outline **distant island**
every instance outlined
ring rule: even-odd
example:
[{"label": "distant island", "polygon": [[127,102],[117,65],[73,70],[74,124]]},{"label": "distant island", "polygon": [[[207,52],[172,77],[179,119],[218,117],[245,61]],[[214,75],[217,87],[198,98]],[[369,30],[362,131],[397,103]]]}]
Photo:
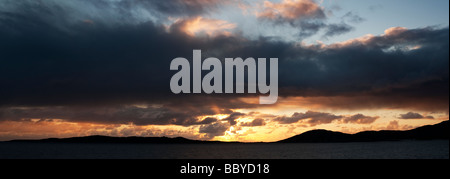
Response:
[{"label": "distant island", "polygon": [[316,130],[308,131],[304,133],[279,141],[279,143],[313,143],[350,142],[363,142],[386,141],[413,140],[424,140],[445,139],[449,139],[449,130],[448,126],[449,120],[433,125],[428,125],[416,128],[411,130],[401,131],[388,130],[376,131],[365,131],[354,134],[348,134],[339,132],[324,130]]},{"label": "distant island", "polygon": [[[422,140],[449,139],[448,120],[434,125],[427,125],[410,130],[402,131],[385,130],[379,131],[366,131],[353,134],[349,134],[321,129],[308,131],[298,135],[282,140],[275,142],[268,142],[271,143],[326,143],[349,142],[364,142],[387,141],[414,140]],[[116,143],[157,144],[201,144],[205,143],[209,144],[214,143],[241,143],[239,142],[231,142],[209,141],[193,140],[180,137],[173,138],[163,137],[119,137],[101,136],[96,135],[96,136],[77,137],[67,138],[52,138],[36,140],[18,140],[6,141],[9,142],[27,142],[50,143]]]}]

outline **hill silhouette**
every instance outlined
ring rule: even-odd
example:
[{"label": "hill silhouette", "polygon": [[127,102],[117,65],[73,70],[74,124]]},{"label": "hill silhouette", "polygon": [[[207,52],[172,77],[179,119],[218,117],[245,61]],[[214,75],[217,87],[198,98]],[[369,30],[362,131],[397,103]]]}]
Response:
[{"label": "hill silhouette", "polygon": [[448,125],[449,121],[444,121],[438,124],[419,127],[411,130],[403,131],[392,131],[388,130],[376,131],[367,131],[361,132],[354,134],[348,134],[344,133],[325,130],[316,130],[308,131],[304,133],[279,141],[277,142],[286,143],[308,143],[331,142],[361,142],[384,141],[413,140],[421,140],[444,139],[449,139]]},{"label": "hill silhouette", "polygon": [[[449,139],[448,125],[449,121],[444,121],[438,124],[419,127],[411,130],[403,131],[391,131],[387,130],[379,131],[366,131],[353,134],[349,134],[321,129],[308,131],[298,135],[282,140],[275,142],[276,143],[315,143],[348,142],[362,142],[385,141],[412,140],[422,140],[445,139]],[[94,135],[94,136],[63,138],[52,138],[37,140],[13,140],[8,142],[29,142],[52,143],[126,143],[143,144],[147,143],[162,144],[180,144],[221,143],[240,143],[238,142],[203,141],[187,139],[182,137],[171,138],[167,137],[115,137]]]},{"label": "hill silhouette", "polygon": [[154,143],[158,144],[159,143],[163,144],[168,143],[178,143],[182,144],[193,143],[201,143],[206,141],[191,140],[181,137],[170,138],[168,137],[139,137],[135,136],[129,137],[115,137],[107,136],[96,135],[92,136],[79,137],[65,138],[52,138],[37,140],[15,140],[11,142],[31,142],[54,143],[137,143],[135,144],[144,143]]}]

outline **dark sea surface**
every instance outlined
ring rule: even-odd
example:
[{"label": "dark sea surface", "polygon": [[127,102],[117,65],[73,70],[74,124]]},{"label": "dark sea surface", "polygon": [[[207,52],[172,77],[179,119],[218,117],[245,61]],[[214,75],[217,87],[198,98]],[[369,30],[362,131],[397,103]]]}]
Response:
[{"label": "dark sea surface", "polygon": [[334,143],[259,143],[249,144],[241,143],[197,144],[91,144],[87,143],[83,144],[71,143],[40,143],[18,142],[0,142],[0,158],[3,159],[449,159],[449,140],[431,140],[429,141],[403,141],[381,142]]}]

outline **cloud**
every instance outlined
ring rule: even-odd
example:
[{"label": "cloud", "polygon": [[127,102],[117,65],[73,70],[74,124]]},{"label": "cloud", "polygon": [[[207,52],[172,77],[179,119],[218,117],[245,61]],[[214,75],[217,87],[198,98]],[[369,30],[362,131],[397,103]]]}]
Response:
[{"label": "cloud", "polygon": [[200,133],[206,134],[208,138],[212,138],[216,136],[223,136],[228,129],[229,129],[230,125],[231,124],[226,123],[218,122],[210,124],[206,125],[204,125],[200,126],[199,130],[199,134]]},{"label": "cloud", "polygon": [[387,36],[397,36],[403,33],[407,32],[408,29],[407,29],[403,27],[392,27],[390,28],[389,28],[384,31],[384,35]]},{"label": "cloud", "polygon": [[182,0],[160,1],[143,1],[135,0],[131,3],[141,3],[147,6],[144,6],[154,9],[165,14],[174,16],[175,15],[184,15],[193,16],[203,14],[216,9],[221,5],[225,4],[230,2],[230,0]]},{"label": "cloud", "polygon": [[386,129],[389,130],[398,130],[399,129],[399,125],[398,121],[394,120],[395,121],[391,121],[387,126]]},{"label": "cloud", "polygon": [[228,121],[231,126],[233,126],[237,124],[236,119],[240,118],[241,117],[246,115],[243,113],[237,112],[233,112],[235,113],[232,113],[227,117],[221,120],[226,121]]},{"label": "cloud", "polygon": [[11,18],[20,18],[23,20],[32,19],[38,26],[41,22],[51,26],[55,26],[60,30],[71,32],[73,33],[74,30],[66,26],[81,23],[93,24],[112,27],[128,24],[134,24],[134,25],[151,21],[161,23],[166,21],[171,18],[180,18],[201,16],[215,10],[219,7],[230,3],[232,0],[179,0],[163,1],[141,0],[99,0],[93,1],[87,0],[67,1],[51,0],[41,1],[37,3],[33,1],[22,1],[6,0],[1,2],[0,13],[2,17],[11,20]]},{"label": "cloud", "polygon": [[[0,85],[0,109],[4,110],[0,120],[15,120],[25,118],[63,119],[77,121],[122,123],[132,122],[138,125],[154,124],[163,125],[200,125],[216,121],[200,121],[202,116],[221,114],[230,114],[229,123],[234,126],[237,122],[232,109],[251,108],[257,105],[240,101],[239,97],[251,97],[253,94],[225,94],[219,95],[189,94],[171,95],[168,83],[174,72],[169,70],[170,61],[178,56],[191,60],[193,49],[202,49],[204,59],[211,56],[221,59],[228,57],[279,58],[279,97],[310,97],[307,102],[329,107],[352,109],[393,107],[404,108],[448,110],[448,33],[448,28],[429,27],[413,29],[397,27],[388,29],[381,35],[371,35],[333,44],[302,44],[275,40],[268,37],[248,39],[238,34],[231,36],[218,35],[209,37],[189,35],[179,30],[168,31],[164,24],[152,19],[158,17],[152,13],[145,15],[135,7],[120,6],[118,12],[110,11],[110,4],[102,1],[46,1],[40,6],[26,1],[2,1],[0,8]],[[306,29],[322,29],[329,25],[320,18],[310,21],[298,22]],[[295,116],[280,118],[281,122],[290,123],[300,121],[306,114],[301,112]],[[316,117],[318,123],[325,123],[339,116],[322,114],[324,119]],[[141,109],[132,104],[142,104],[160,106]],[[178,26],[196,18],[181,17]],[[201,22],[222,22],[216,19],[201,18]],[[208,32],[207,28],[198,28],[196,33]],[[223,28],[217,28],[216,33],[220,34]],[[345,99],[333,101],[324,98]],[[91,8],[95,10],[84,13]]]},{"label": "cloud", "polygon": [[330,37],[347,33],[355,29],[351,26],[345,23],[341,23],[339,24],[331,24],[327,25],[325,35],[324,33],[323,37]]},{"label": "cloud", "polygon": [[273,3],[269,1],[265,1],[263,5],[263,9],[256,13],[256,16],[260,19],[275,23],[276,24],[288,24],[293,27],[298,29],[298,38],[303,39],[309,37],[318,33],[320,30],[325,29],[325,33],[323,34],[323,38],[339,35],[352,31],[354,28],[343,21],[347,20],[351,22],[359,22],[364,20],[351,12],[348,13],[342,17],[343,22],[339,23],[327,23],[328,18],[325,14],[324,9],[317,3],[311,0],[284,0],[279,3]]},{"label": "cloud", "polygon": [[206,118],[201,121],[196,123],[197,124],[203,124],[201,125],[206,124],[210,124],[219,120],[215,119],[217,118],[208,117]]},{"label": "cloud", "polygon": [[391,121],[390,121],[388,125],[382,130],[409,130],[415,128],[414,126],[406,125],[401,125],[400,126],[399,121],[395,120]]},{"label": "cloud", "polygon": [[273,119],[273,120],[278,122],[281,124],[288,124],[295,123],[301,121],[304,123],[311,125],[309,126],[314,126],[316,125],[332,123],[334,121],[340,121],[344,123],[368,124],[373,123],[376,119],[380,118],[378,116],[374,117],[368,116],[366,116],[362,114],[357,114],[350,116],[347,117],[343,115],[338,115],[322,112],[308,111],[304,113],[295,113],[291,116],[290,117],[284,116],[280,116]]},{"label": "cloud", "polygon": [[[81,106],[49,107],[18,107],[0,108],[0,121],[18,121],[35,119],[44,120],[55,120],[53,119],[63,120],[69,122],[85,122],[107,124],[133,124],[138,126],[149,125],[169,125],[190,126],[208,124],[216,122],[216,118],[209,117],[202,119],[198,118],[204,115],[213,115],[217,112],[203,108],[192,109],[188,111],[184,111],[181,109],[173,106],[169,107],[157,106],[148,106],[142,107],[122,105],[118,105],[114,106],[107,106],[85,107]],[[191,107],[185,107],[186,109]],[[221,114],[223,111],[219,111]]]},{"label": "cloud", "polygon": [[295,113],[290,117],[283,116],[275,118],[274,120],[277,121],[282,124],[288,124],[295,123],[301,120],[310,119],[306,122],[312,126],[320,124],[329,123],[337,119],[341,119],[342,117],[343,116],[338,116],[333,114],[320,112],[308,111],[304,113]]},{"label": "cloud", "polygon": [[434,119],[434,117],[432,116],[424,116],[418,113],[410,112],[409,112],[405,114],[399,114],[401,115],[397,118],[402,119]]},{"label": "cloud", "polygon": [[[298,66],[302,66],[301,70],[293,66],[284,68],[289,74],[280,73],[284,80],[283,84],[296,84],[298,90],[288,90],[304,96],[351,96],[358,96],[356,93],[362,96],[372,96],[391,101],[383,96],[404,100],[412,101],[411,95],[417,99],[424,100],[448,101],[448,85],[448,67],[448,50],[448,40],[442,40],[448,37],[448,28],[440,29],[424,28],[409,30],[389,30],[385,35],[377,36],[368,36],[330,45],[313,45],[301,52],[305,59],[297,61]],[[405,49],[406,46],[421,46],[415,49]],[[309,87],[303,89],[299,86]],[[307,74],[315,74],[314,77]],[[436,96],[442,96],[441,100]],[[310,61],[307,59],[315,59]]]},{"label": "cloud", "polygon": [[276,25],[287,24],[294,28],[298,30],[298,37],[301,39],[309,37],[317,33],[321,29],[327,26],[325,22],[327,18],[322,7],[314,1],[310,0],[284,0],[278,3],[273,3],[269,1],[264,1],[263,8],[256,12],[256,15],[259,19],[273,23]]},{"label": "cloud", "polygon": [[364,22],[366,19],[363,18],[354,12],[352,11],[350,11],[348,12],[340,18],[344,21],[352,23],[357,24]]},{"label": "cloud", "polygon": [[191,36],[202,35],[200,34],[205,34],[209,36],[217,36],[221,35],[226,36],[230,36],[231,34],[230,30],[236,28],[236,24],[230,23],[226,21],[214,19],[204,18],[200,16],[196,16],[198,17],[194,17],[186,19],[176,21],[170,28],[173,30],[175,27],[175,30],[180,30],[185,33]]},{"label": "cloud", "polygon": [[302,39],[312,36],[319,32],[322,28],[323,29],[327,27],[327,25],[325,22],[321,21],[302,21],[295,25],[292,25],[297,28],[299,28],[298,37]]},{"label": "cloud", "polygon": [[317,19],[315,18],[321,19],[326,17],[322,9],[318,4],[311,0],[284,0],[279,3],[273,3],[269,1],[264,1],[264,8],[261,12],[257,13],[257,17],[267,19],[278,21],[286,21],[293,22],[302,19]]},{"label": "cloud", "polygon": [[264,119],[258,118],[250,122],[246,122],[240,123],[240,126],[251,127],[258,126],[262,126],[266,125],[266,123]]},{"label": "cloud", "polygon": [[[204,135],[208,138],[223,135],[232,125],[236,131],[239,126],[244,127],[300,123],[310,126],[333,123],[369,124],[377,120],[378,116],[366,116],[362,114],[345,115],[320,112],[326,110],[399,109],[411,111],[431,111],[448,112],[449,67],[449,27],[428,27],[412,29],[394,27],[387,29],[380,35],[368,35],[334,44],[288,42],[273,37],[245,38],[235,22],[219,19],[210,15],[232,1],[206,0],[194,0],[152,1],[130,0],[62,1],[58,0],[30,1],[2,0],[0,6],[0,121],[5,133],[17,123],[48,124],[55,127],[47,130],[58,132],[58,125],[66,124],[72,126],[80,132],[92,125],[94,129],[81,134],[154,135],[178,135],[177,130],[164,132],[146,128],[150,125],[165,128],[171,127],[188,129],[190,135]],[[277,104],[264,106],[282,109],[283,105],[300,106],[310,111],[295,113],[289,116],[278,116],[271,114],[242,113],[262,106],[242,98],[254,98],[256,94],[171,94],[169,84],[170,79],[175,72],[169,70],[171,60],[178,57],[185,57],[192,63],[192,49],[202,49],[202,60],[208,57],[227,58],[279,58],[279,100]],[[262,3],[256,14],[261,23],[291,28],[303,39],[323,31],[323,37],[335,36],[350,32],[355,24],[361,23],[364,19],[354,12],[350,12],[341,17],[342,23],[330,23],[320,4],[307,0],[300,1],[284,0],[285,1]],[[425,118],[433,117],[411,112],[398,118],[409,118],[419,115]],[[391,123],[391,128],[404,128],[396,122]],[[23,133],[37,131],[30,126]],[[238,118],[245,118],[252,120],[244,123]],[[133,125],[124,129],[116,126]]]},{"label": "cloud", "polygon": [[373,123],[376,119],[380,118],[378,116],[374,117],[368,116],[366,116],[362,114],[358,114],[348,117],[346,117],[342,119],[342,122],[347,123],[351,123],[364,124],[368,124]]}]

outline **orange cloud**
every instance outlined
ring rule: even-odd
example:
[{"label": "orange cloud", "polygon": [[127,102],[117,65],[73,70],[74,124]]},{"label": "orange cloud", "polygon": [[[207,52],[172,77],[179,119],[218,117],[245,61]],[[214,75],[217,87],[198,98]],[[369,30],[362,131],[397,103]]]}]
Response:
[{"label": "orange cloud", "polygon": [[397,35],[401,33],[405,32],[409,29],[407,29],[403,27],[393,27],[389,28],[384,31],[384,35],[388,36],[393,35]]},{"label": "orange cloud", "polygon": [[333,43],[335,44],[325,45],[323,44],[322,43],[321,48],[327,48],[336,49],[350,46],[355,45],[366,45],[370,43],[376,36],[375,36],[371,34],[368,34],[361,37],[356,38],[341,42]]},{"label": "orange cloud", "polygon": [[[402,42],[402,36],[401,38],[402,33],[404,33],[408,31],[408,29],[403,27],[392,27],[387,29],[386,29],[382,35],[378,36],[373,35],[371,34],[367,34],[364,36],[352,39],[345,41],[332,44],[329,45],[321,44],[320,45],[321,48],[341,48],[350,46],[355,45],[359,45],[370,46],[370,44],[375,42],[377,39],[384,38],[389,38],[393,39],[393,42]],[[418,45],[414,45],[409,48],[411,50],[419,49],[422,46]],[[395,40],[398,39],[400,40]]]},{"label": "orange cloud", "polygon": [[185,33],[191,36],[196,36],[201,34],[205,34],[209,36],[217,36],[221,35],[230,36],[231,34],[230,30],[236,28],[236,24],[231,23],[223,20],[204,18],[200,16],[197,17],[181,20],[176,21],[174,25],[180,30]]},{"label": "orange cloud", "polygon": [[264,1],[264,10],[256,15],[259,17],[270,19],[278,19],[280,18],[289,20],[293,20],[301,18],[309,17],[324,18],[325,16],[320,6],[311,0],[284,0],[279,3],[273,3],[269,1]]}]

